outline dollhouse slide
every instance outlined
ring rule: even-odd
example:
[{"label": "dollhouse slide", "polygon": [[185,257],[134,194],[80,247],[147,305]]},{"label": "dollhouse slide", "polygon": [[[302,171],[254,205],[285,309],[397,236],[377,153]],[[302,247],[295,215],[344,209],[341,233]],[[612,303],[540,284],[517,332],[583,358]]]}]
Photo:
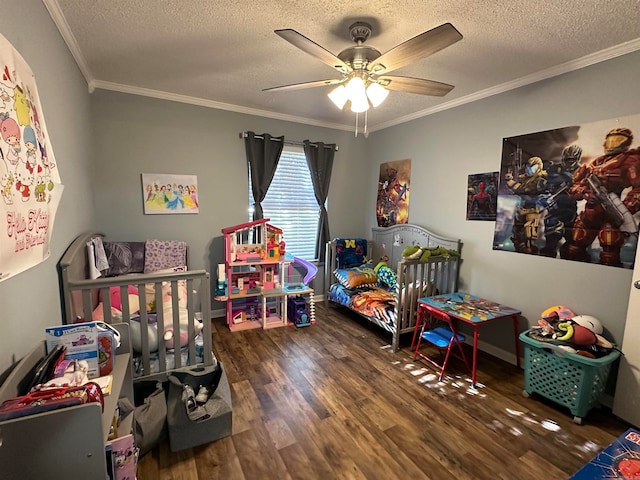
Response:
[{"label": "dollhouse slide", "polygon": [[316,277],[318,269],[314,264],[303,259],[298,257],[294,257],[294,262],[302,266],[308,270],[303,280],[304,285],[308,286],[311,281]]},{"label": "dollhouse slide", "polygon": [[315,279],[318,270],[316,266],[312,263],[308,261],[298,257],[293,257],[293,264],[297,264],[301,266],[306,269],[306,273],[301,283],[289,282],[285,285],[285,290],[289,292],[294,292],[300,290],[304,290],[309,287],[309,283]]}]

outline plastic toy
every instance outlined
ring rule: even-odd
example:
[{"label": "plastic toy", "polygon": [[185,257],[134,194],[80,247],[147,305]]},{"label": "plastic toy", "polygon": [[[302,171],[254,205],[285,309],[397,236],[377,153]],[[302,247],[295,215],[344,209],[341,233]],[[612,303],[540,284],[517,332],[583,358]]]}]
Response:
[{"label": "plastic toy", "polygon": [[588,315],[579,315],[572,317],[573,322],[574,322],[592,331],[598,335],[602,335],[603,331],[603,327],[600,321],[596,318],[592,316]]},{"label": "plastic toy", "polygon": [[550,317],[554,312],[558,314],[558,319],[568,320],[574,318],[575,314],[569,307],[562,305],[555,305],[544,310],[541,314],[541,318]]},{"label": "plastic toy", "polygon": [[218,270],[216,288],[214,299],[220,301],[226,301],[228,298],[227,283],[224,264],[218,264]]},{"label": "plastic toy", "polygon": [[[311,263],[287,253],[282,230],[270,224],[268,218],[264,218],[223,229],[225,252],[224,274],[228,285],[225,310],[227,325],[231,331],[236,331],[257,328],[265,329],[289,325],[287,307],[291,292],[296,292],[300,295],[308,295],[312,298],[307,299],[308,316],[312,325],[315,321],[313,309],[313,291],[308,285],[316,276],[318,269]],[[291,273],[293,262],[307,269],[303,282],[291,282],[287,272]]]},{"label": "plastic toy", "polygon": [[[59,368],[64,368],[64,373],[60,376],[52,379],[45,384],[46,387],[61,386],[77,386],[82,385],[88,381],[88,362],[83,360],[63,360],[60,365]],[[59,373],[59,370],[57,369],[55,373]]]},{"label": "plastic toy", "polygon": [[303,280],[303,285],[308,286],[310,282],[314,280],[316,276],[318,271],[317,266],[312,263],[308,261],[298,257],[294,257],[293,262],[298,264],[302,266],[308,270]]},{"label": "plastic toy", "polygon": [[311,324],[308,306],[306,301],[301,297],[289,297],[287,301],[287,316],[289,321],[293,323],[297,327],[301,327],[310,326]]}]

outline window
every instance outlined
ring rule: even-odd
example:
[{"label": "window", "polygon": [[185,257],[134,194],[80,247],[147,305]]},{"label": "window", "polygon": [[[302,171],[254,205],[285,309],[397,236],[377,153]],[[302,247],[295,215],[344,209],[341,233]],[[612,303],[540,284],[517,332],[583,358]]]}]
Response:
[{"label": "window", "polygon": [[[285,145],[283,150],[273,179],[262,205],[264,217],[269,218],[271,224],[283,230],[283,239],[286,243],[286,251],[292,255],[307,260],[316,260],[315,249],[318,234],[319,210],[305,156],[302,147]],[[249,174],[249,221],[253,220],[253,209],[254,201],[251,188],[251,178]]]}]

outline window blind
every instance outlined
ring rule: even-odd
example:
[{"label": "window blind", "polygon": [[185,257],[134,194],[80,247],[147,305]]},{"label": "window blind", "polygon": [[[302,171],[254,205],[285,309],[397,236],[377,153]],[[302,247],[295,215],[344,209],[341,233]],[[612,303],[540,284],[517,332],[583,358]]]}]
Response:
[{"label": "window blind", "polygon": [[[318,233],[319,209],[314,193],[311,177],[303,150],[299,146],[285,145],[272,182],[262,205],[265,218],[269,218],[271,224],[283,230],[283,239],[286,244],[286,251],[294,256],[307,260],[315,260],[315,247]],[[249,220],[253,220],[253,207],[254,203],[251,187],[251,178],[249,174],[249,202],[250,207]]]}]

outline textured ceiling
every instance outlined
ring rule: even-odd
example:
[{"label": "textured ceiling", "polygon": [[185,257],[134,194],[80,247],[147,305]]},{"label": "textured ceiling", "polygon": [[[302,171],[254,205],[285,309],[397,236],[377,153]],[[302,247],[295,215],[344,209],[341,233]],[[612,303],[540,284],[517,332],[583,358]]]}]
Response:
[{"label": "textured ceiling", "polygon": [[330,67],[298,49],[274,33],[276,29],[292,28],[335,54],[352,45],[347,27],[355,21],[368,21],[374,28],[367,44],[383,52],[427,30],[450,21],[465,38],[439,52],[393,72],[397,75],[425,78],[455,85],[454,91],[440,98],[393,91],[381,106],[368,112],[369,130],[373,131],[582,67],[640,49],[640,0],[414,0],[379,0],[355,2],[340,0],[221,1],[193,0],[43,0],[88,82],[89,89],[103,88],[341,129],[354,129],[354,113],[338,110],[325,95],[331,87],[324,86],[292,91],[262,92],[269,87],[338,77]]}]

